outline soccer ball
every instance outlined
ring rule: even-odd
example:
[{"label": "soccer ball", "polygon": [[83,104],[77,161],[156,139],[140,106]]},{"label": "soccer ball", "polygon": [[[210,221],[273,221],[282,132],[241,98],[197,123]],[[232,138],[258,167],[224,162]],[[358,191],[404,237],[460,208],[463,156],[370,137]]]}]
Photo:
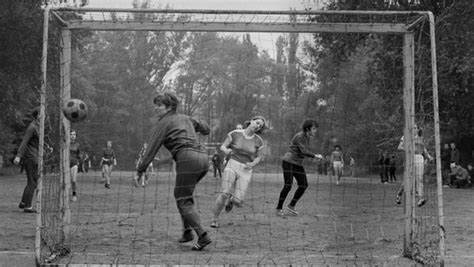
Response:
[{"label": "soccer ball", "polygon": [[71,99],[64,105],[63,109],[63,113],[64,115],[69,121],[74,122],[79,122],[85,119],[87,115],[87,107],[85,103],[81,100],[77,99]]}]

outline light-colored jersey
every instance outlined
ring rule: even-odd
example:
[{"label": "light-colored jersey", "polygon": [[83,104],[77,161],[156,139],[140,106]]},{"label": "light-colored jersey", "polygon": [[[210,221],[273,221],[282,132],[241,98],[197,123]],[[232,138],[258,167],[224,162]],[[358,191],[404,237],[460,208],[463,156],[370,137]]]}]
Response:
[{"label": "light-colored jersey", "polygon": [[232,148],[231,158],[241,163],[246,163],[251,162],[258,156],[258,152],[263,148],[263,139],[259,135],[255,134],[251,137],[246,137],[243,130],[234,130],[229,133],[226,139],[230,141],[229,148]]}]

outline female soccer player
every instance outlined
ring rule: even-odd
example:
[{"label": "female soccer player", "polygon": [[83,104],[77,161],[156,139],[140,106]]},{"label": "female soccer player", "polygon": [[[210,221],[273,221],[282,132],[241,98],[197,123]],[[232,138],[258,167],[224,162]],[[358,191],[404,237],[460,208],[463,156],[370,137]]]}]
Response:
[{"label": "female soccer player", "polygon": [[[426,203],[426,199],[424,198],[423,185],[424,166],[425,158],[430,161],[434,159],[428,152],[424,144],[422,136],[422,129],[415,124],[414,127],[414,140],[413,140],[415,148],[414,151],[415,155],[414,159],[415,177],[416,191],[418,196],[418,200],[417,205],[420,207]],[[396,200],[397,204],[401,204],[401,197],[404,191],[404,183],[402,183],[397,193]],[[403,135],[397,149],[404,150],[404,138]]]},{"label": "female soccer player", "polygon": [[[249,121],[245,123],[245,129],[241,130],[234,130],[229,133],[220,148],[226,155],[230,154],[230,157],[224,170],[222,176],[222,191],[217,197],[213,211],[215,217],[210,227],[219,228],[218,218],[223,208],[229,213],[232,209],[234,204],[240,208],[244,200],[247,189],[251,179],[253,167],[261,161],[261,154],[264,144],[263,139],[259,136],[266,128],[266,120],[261,116],[255,116]],[[234,185],[235,184],[234,192],[231,192]]]},{"label": "female soccer player", "polygon": [[115,153],[112,147],[112,140],[111,142],[110,140],[106,142],[106,148],[103,149],[103,155],[101,160],[102,170],[105,180],[105,188],[110,189],[111,187],[110,183],[110,179],[113,168],[113,166],[117,165]]},{"label": "female soccer player", "polygon": [[341,146],[339,145],[335,145],[334,148],[334,150],[331,155],[331,161],[333,165],[333,172],[336,177],[337,177],[336,184],[339,185],[343,171],[344,161],[343,154],[341,150]]},{"label": "female soccer player", "polygon": [[280,193],[276,211],[277,216],[285,217],[285,214],[282,210],[284,202],[291,189],[293,181],[293,177],[297,180],[298,187],[290,203],[287,207],[288,213],[292,215],[298,215],[298,212],[294,209],[297,203],[304,193],[308,186],[307,178],[303,164],[304,157],[323,159],[322,155],[313,153],[308,149],[310,144],[310,137],[315,136],[319,125],[315,120],[305,120],[302,126],[302,131],[296,133],[292,139],[287,153],[283,156],[282,163],[284,185]]},{"label": "female soccer player", "polygon": [[183,226],[183,233],[182,237],[178,242],[183,243],[188,242],[193,240],[192,230],[196,232],[198,239],[192,249],[195,250],[201,250],[206,246],[210,244],[211,240],[207,233],[201,226],[199,214],[195,211],[193,194],[196,184],[208,173],[209,165],[207,153],[198,142],[196,132],[206,135],[209,134],[209,128],[205,123],[199,122],[187,116],[177,112],[178,99],[174,94],[165,92],[160,94],[154,98],[155,110],[159,118],[157,122],[152,136],[148,143],[148,148],[144,156],[142,161],[137,168],[137,172],[133,180],[134,186],[138,187],[140,178],[146,171],[148,166],[153,160],[159,149],[163,145],[169,150],[176,164],[176,177],[174,193],[178,209],[181,215]]},{"label": "female soccer player", "polygon": [[27,178],[27,183],[25,187],[19,207],[20,209],[24,209],[24,212],[29,213],[36,213],[36,211],[32,205],[32,200],[37,186],[37,182],[39,177],[38,172],[38,161],[39,139],[39,117],[40,107],[32,109],[31,113],[33,120],[27,128],[16,156],[13,162],[16,166],[21,163],[25,170]]},{"label": "female soccer player", "polygon": [[71,181],[72,197],[72,201],[77,201],[77,195],[76,191],[77,185],[77,181],[78,169],[80,157],[80,146],[76,139],[77,139],[77,134],[74,130],[70,130],[70,171]]}]

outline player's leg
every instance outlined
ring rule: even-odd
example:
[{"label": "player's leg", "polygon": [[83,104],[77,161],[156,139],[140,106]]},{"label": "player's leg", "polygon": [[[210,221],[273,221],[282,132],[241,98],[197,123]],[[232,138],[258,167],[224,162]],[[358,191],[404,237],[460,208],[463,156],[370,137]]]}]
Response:
[{"label": "player's leg", "polygon": [[231,160],[224,170],[222,178],[221,187],[221,191],[218,195],[213,209],[214,219],[210,226],[215,228],[219,227],[218,222],[218,218],[222,210],[228,201],[230,200],[232,187],[235,182],[236,178],[236,174],[231,166],[235,166],[231,162],[235,162],[235,160]]},{"label": "player's leg", "polygon": [[401,204],[401,200],[404,190],[404,185],[403,181],[400,185],[399,189],[397,190],[396,201],[397,204]]},{"label": "player's leg", "polygon": [[78,165],[75,165],[70,168],[71,183],[72,197],[72,201],[77,201],[77,190],[76,192],[77,186],[77,179],[78,169]]},{"label": "player's leg", "polygon": [[235,182],[235,191],[232,197],[231,198],[231,205],[236,205],[237,207],[241,207],[244,201],[247,190],[251,180],[252,174],[252,169],[246,168],[245,169],[243,164],[237,171],[237,178]]},{"label": "player's leg", "polygon": [[287,196],[291,189],[293,181],[293,170],[295,165],[287,162],[286,161],[282,161],[283,176],[284,180],[284,184],[282,189],[279,195],[279,198],[276,210],[277,210],[277,214],[278,216],[282,216],[283,214],[282,210],[284,202],[285,201]]},{"label": "player's leg", "polygon": [[[206,231],[202,228],[199,215],[194,208],[194,200],[193,195],[196,184],[207,174],[209,166],[208,165],[207,155],[205,153],[189,150],[185,150],[177,154],[176,173],[176,180],[174,194],[179,212],[180,212],[183,224],[183,235],[182,239],[188,237],[191,229],[195,231],[198,237],[198,242],[194,245],[193,250],[200,250],[212,242],[211,241]],[[181,242],[187,240],[179,240]]]},{"label": "player's leg", "polygon": [[109,189],[110,189],[111,185],[109,184],[111,184],[110,177],[111,179],[111,174],[113,166],[114,165],[108,164],[104,164],[105,168],[105,177],[106,181],[104,186]]},{"label": "player's leg", "polygon": [[101,183],[106,183],[105,172],[106,174],[106,165],[108,164],[102,163],[101,177],[102,177]]},{"label": "player's leg", "polygon": [[32,206],[32,201],[37,184],[38,178],[38,165],[32,160],[26,159],[23,163],[27,178],[27,183],[24,189],[24,190],[21,202],[19,206],[19,207],[24,209],[24,211],[29,213],[31,212],[35,212],[35,211]]},{"label": "player's leg", "polygon": [[416,191],[418,195],[418,201],[417,205],[419,206],[423,206],[425,204],[426,200],[424,197],[423,175],[424,173],[424,159],[422,155],[416,154],[415,155],[415,167],[415,175]]},{"label": "player's leg", "polygon": [[290,213],[294,215],[297,215],[298,213],[295,209],[295,207],[299,199],[302,197],[308,186],[307,177],[303,166],[295,166],[293,172],[293,174],[297,182],[298,187],[294,194],[293,198],[287,208]]}]

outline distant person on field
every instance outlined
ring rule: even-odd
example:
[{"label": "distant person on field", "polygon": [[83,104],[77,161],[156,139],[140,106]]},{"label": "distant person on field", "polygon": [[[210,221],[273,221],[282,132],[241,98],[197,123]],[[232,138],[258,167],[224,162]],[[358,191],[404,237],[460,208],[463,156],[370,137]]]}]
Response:
[{"label": "distant person on field", "polygon": [[334,150],[331,154],[331,161],[333,165],[333,170],[334,174],[336,177],[336,184],[337,186],[341,182],[341,178],[343,174],[344,160],[342,150],[340,145],[334,145]]},{"label": "distant person on field", "polygon": [[461,166],[457,164],[454,161],[450,163],[451,170],[450,177],[450,181],[451,187],[456,188],[464,188],[469,182],[469,172]]},{"label": "distant person on field", "polygon": [[390,156],[389,173],[389,178],[390,182],[394,182],[397,181],[396,174],[396,158],[395,154],[391,154]]},{"label": "distant person on field", "polygon": [[102,172],[104,176],[105,182],[105,188],[110,189],[111,187],[111,174],[114,166],[118,165],[117,164],[115,153],[112,147],[112,140],[111,142],[110,140],[106,142],[106,146],[103,150],[103,153],[101,161],[102,168]]},{"label": "distant person on field", "polygon": [[460,164],[460,153],[454,142],[453,141],[450,145],[451,151],[450,159],[450,163],[455,162],[457,166],[458,165]]},{"label": "distant person on field", "polygon": [[79,163],[81,159],[80,145],[77,141],[77,135],[76,131],[72,130],[70,132],[70,171],[71,183],[72,197],[72,201],[77,201],[77,177],[79,169]]},{"label": "distant person on field", "polygon": [[212,161],[213,166],[214,178],[217,178],[217,174],[219,174],[219,178],[222,178],[221,165],[221,157],[217,151],[212,157],[211,161]]},{"label": "distant person on field", "polygon": [[19,207],[20,209],[24,209],[24,212],[29,213],[34,213],[36,212],[32,205],[33,197],[37,186],[37,182],[39,177],[38,170],[39,142],[39,107],[32,109],[31,114],[33,121],[29,125],[26,130],[16,156],[13,162],[16,165],[22,164],[26,173],[27,181]]},{"label": "distant person on field", "polygon": [[[433,158],[428,152],[424,144],[422,136],[422,129],[415,124],[413,130],[414,134],[413,139],[415,149],[414,150],[414,160],[415,182],[416,192],[418,196],[418,200],[417,205],[420,207],[426,203],[426,199],[424,197],[424,180],[423,182],[424,174],[424,168],[425,160],[433,161]],[[401,204],[401,197],[404,191],[404,183],[402,183],[397,193],[396,200],[397,204]],[[402,135],[398,148],[400,150],[404,150],[404,138]]]}]

